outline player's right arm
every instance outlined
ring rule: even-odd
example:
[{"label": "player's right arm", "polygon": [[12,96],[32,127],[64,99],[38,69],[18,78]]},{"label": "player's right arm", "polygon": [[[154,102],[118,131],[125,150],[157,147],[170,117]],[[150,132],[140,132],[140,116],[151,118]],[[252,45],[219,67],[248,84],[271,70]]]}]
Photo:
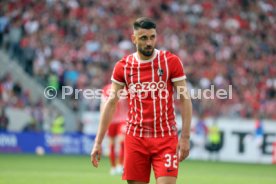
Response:
[{"label": "player's right arm", "polygon": [[174,55],[169,53],[168,56],[170,63],[169,63],[171,75],[170,76],[173,83],[174,87],[177,92],[177,96],[179,97],[180,106],[180,110],[182,119],[182,125],[181,136],[178,143],[179,160],[180,162],[186,158],[189,154],[190,146],[190,132],[192,113],[192,106],[191,99],[189,93],[187,89],[186,80],[185,82],[186,77],[181,59]]},{"label": "player's right arm", "polygon": [[116,108],[117,103],[119,99],[119,96],[116,94],[119,94],[119,90],[123,89],[124,86],[121,85],[114,82],[112,82],[109,98],[107,100],[102,109],[100,117],[100,121],[98,130],[94,145],[91,154],[91,162],[94,167],[98,167],[98,164],[100,160],[101,156],[101,145],[105,134],[108,128],[108,126],[111,121]]}]

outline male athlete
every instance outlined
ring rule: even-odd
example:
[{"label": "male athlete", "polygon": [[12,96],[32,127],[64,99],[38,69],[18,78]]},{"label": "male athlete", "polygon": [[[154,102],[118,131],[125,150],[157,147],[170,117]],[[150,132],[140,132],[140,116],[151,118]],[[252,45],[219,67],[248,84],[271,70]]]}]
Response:
[{"label": "male athlete", "polygon": [[[125,154],[123,179],[127,180],[128,184],[148,184],[152,165],[154,172],[157,184],[175,184],[178,173],[178,163],[185,159],[189,153],[189,148],[190,128],[192,112],[192,106],[190,98],[186,88],[185,75],[182,63],[177,56],[169,52],[155,49],[157,36],[156,29],[156,24],[149,18],[142,17],[137,19],[133,25],[134,31],[132,36],[132,40],[138,51],[125,57],[116,64],[112,76],[112,94],[108,100],[101,114],[98,132],[91,154],[91,161],[94,167],[98,167],[101,155],[101,144],[110,121],[115,110],[116,104],[119,98],[117,93],[125,86],[128,92],[129,108],[125,141]],[[178,141],[174,110],[174,100],[173,96],[174,90],[177,90],[177,96],[180,101],[182,124],[181,136]]]},{"label": "male athlete", "polygon": [[[110,147],[109,151],[109,156],[111,167],[110,173],[111,175],[122,174],[123,170],[124,150],[124,137],[125,133],[126,123],[128,108],[128,104],[127,99],[123,98],[118,101],[118,102],[116,106],[116,110],[114,114],[111,122],[108,128],[108,133]],[[108,99],[111,87],[110,83],[103,88],[103,92],[101,100],[101,112],[103,109],[104,105]],[[120,155],[116,156],[116,145],[120,146],[119,147],[119,154]]]}]

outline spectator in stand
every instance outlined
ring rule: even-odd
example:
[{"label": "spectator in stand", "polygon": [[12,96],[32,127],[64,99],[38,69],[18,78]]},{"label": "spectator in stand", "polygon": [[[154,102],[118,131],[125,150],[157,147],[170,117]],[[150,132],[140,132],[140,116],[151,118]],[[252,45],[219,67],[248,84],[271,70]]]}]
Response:
[{"label": "spectator in stand", "polygon": [[207,142],[208,131],[208,127],[207,127],[205,122],[205,118],[203,114],[200,115],[199,119],[194,127],[194,145],[193,152],[195,153],[196,157],[200,159],[204,159],[202,152],[203,154],[205,147],[205,146]]},{"label": "spectator in stand", "polygon": [[3,131],[8,131],[9,120],[6,114],[5,108],[3,107],[0,111],[1,115],[0,113],[0,132]]},{"label": "spectator in stand", "polygon": [[263,125],[262,120],[259,116],[258,118],[257,116],[255,124],[254,137],[254,142],[253,140],[255,147],[256,145],[257,160],[255,161],[259,162],[261,161],[263,149],[264,133],[264,129]]},{"label": "spectator in stand", "polygon": [[[1,122],[0,129],[4,130],[9,125],[7,125],[9,117],[5,114],[7,108],[12,108],[21,109],[27,112],[29,112],[29,116],[31,117],[31,121],[23,128],[23,131],[44,131],[46,127],[45,122],[47,118],[51,118],[51,115],[47,115],[48,110],[47,109],[42,101],[34,102],[31,103],[30,97],[30,93],[28,90],[24,90],[19,82],[15,82],[10,74],[6,74],[3,78],[0,78],[0,107],[4,106],[2,113],[0,111],[1,117]],[[33,103],[35,105],[30,105]],[[4,118],[6,117],[7,119]]]}]

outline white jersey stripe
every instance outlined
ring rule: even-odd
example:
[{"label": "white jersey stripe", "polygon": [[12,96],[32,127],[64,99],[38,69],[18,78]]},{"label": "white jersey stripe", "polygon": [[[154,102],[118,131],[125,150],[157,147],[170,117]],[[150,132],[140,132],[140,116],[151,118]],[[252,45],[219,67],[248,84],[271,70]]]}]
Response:
[{"label": "white jersey stripe", "polygon": [[[168,117],[168,100],[166,97],[166,112],[165,110],[166,114],[165,112],[166,119],[166,123],[168,128],[168,132],[171,137],[171,127],[169,126]],[[164,50],[164,55],[166,67],[166,84],[167,84],[169,77],[168,63],[167,60],[166,53]],[[167,91],[167,86],[166,89]]]},{"label": "white jersey stripe", "polygon": [[[160,119],[159,117],[160,121],[161,134],[163,138],[164,136],[164,130],[162,126],[162,118],[163,114],[162,110],[163,112],[162,107],[162,99],[163,98],[159,97],[160,112]],[[158,71],[161,70],[162,70],[160,62],[160,58],[161,52],[158,52]],[[162,81],[162,75],[159,76],[159,81]]]},{"label": "white jersey stripe", "polygon": [[137,118],[138,114],[137,111],[137,107],[136,100],[134,100],[134,109],[135,115],[134,117],[135,119],[134,123],[136,126],[137,122]]},{"label": "white jersey stripe", "polygon": [[[154,137],[156,138],[157,137],[156,124],[156,105],[155,98],[156,97],[152,96],[153,100],[153,104],[154,116]],[[154,58],[151,64],[152,70],[152,82],[154,82],[155,77],[154,73],[155,75],[154,68]],[[151,91],[151,95],[154,95],[154,91]]]},{"label": "white jersey stripe", "polygon": [[[126,63],[124,67],[124,76],[126,85],[128,85],[127,76],[127,67],[129,59],[129,55],[126,59]],[[128,116],[127,123],[128,121],[128,126],[130,122],[129,117]],[[130,99],[129,105],[131,108],[131,103],[132,103]],[[130,130],[126,131],[129,132],[129,131]],[[131,109],[130,110],[131,112]]]},{"label": "white jersey stripe", "polygon": [[[134,101],[134,109],[135,115],[135,117],[133,112],[133,115],[135,119],[135,122],[134,123],[135,127],[133,132],[133,136],[137,135],[136,134],[136,130],[138,126],[137,125],[137,119],[138,115],[137,110],[137,102],[136,101],[138,100],[133,99]],[[131,83],[133,83],[133,74],[132,76],[133,72],[133,68],[135,60],[134,54],[132,60],[131,75],[132,75],[131,78]],[[135,93],[134,97],[136,98],[137,93],[136,95]]]},{"label": "white jersey stripe", "polygon": [[184,71],[184,67],[182,62],[179,58],[178,60],[180,63],[182,67],[183,72]]},{"label": "white jersey stripe", "polygon": [[133,115],[135,119],[134,124],[135,128],[134,129],[133,136],[135,136],[137,127],[137,118],[138,114],[137,111],[137,107],[136,100],[134,100],[134,107],[135,117],[133,113]]},{"label": "white jersey stripe", "polygon": [[[139,98],[140,104],[140,137],[144,136],[143,135],[143,130],[142,126],[143,118],[143,109],[141,97]],[[140,83],[140,63],[138,60],[138,69],[137,67],[138,75],[138,83]]]},{"label": "white jersey stripe", "polygon": [[127,85],[128,85],[127,78],[127,73],[126,69],[128,64],[129,56],[126,58],[126,63],[124,67],[124,76],[126,84]]},{"label": "white jersey stripe", "polygon": [[[134,99],[130,99],[130,103],[131,111],[130,109],[131,120],[129,122],[131,123],[128,128],[127,134],[129,134],[132,124],[133,118],[133,111],[132,100]],[[134,57],[132,57],[132,64],[130,72],[130,80],[132,84],[133,80],[132,75],[133,77],[132,73],[133,74],[132,72],[134,71],[132,71],[134,59]]]},{"label": "white jersey stripe", "polygon": [[135,128],[134,129],[133,136],[137,135],[136,134],[136,130],[138,126],[137,124],[134,124]]}]

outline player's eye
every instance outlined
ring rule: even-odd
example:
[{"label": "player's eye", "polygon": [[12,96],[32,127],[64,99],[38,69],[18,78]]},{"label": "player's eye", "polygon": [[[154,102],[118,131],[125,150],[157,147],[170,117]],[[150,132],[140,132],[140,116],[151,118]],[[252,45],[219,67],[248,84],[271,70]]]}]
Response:
[{"label": "player's eye", "polygon": [[140,39],[144,41],[148,39],[147,38],[146,36],[142,36]]}]

